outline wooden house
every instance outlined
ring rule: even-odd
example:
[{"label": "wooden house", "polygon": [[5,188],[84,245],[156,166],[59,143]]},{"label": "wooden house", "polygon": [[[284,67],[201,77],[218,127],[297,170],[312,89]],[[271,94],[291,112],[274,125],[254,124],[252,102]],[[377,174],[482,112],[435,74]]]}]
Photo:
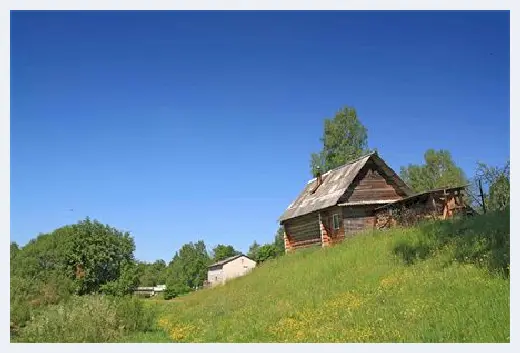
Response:
[{"label": "wooden house", "polygon": [[[336,243],[362,230],[376,228],[378,217],[382,218],[391,208],[381,207],[396,203],[400,205],[401,200],[418,201],[419,205],[430,199],[430,193],[423,193],[429,196],[425,198],[414,193],[396,173],[385,162],[377,153],[371,153],[331,170],[309,181],[295,201],[290,204],[279,220],[284,229],[285,247],[287,251],[315,245],[326,246]],[[460,194],[460,189],[450,191],[453,196]],[[455,198],[446,198],[444,199],[454,204]],[[459,198],[457,195],[457,206]]]}]

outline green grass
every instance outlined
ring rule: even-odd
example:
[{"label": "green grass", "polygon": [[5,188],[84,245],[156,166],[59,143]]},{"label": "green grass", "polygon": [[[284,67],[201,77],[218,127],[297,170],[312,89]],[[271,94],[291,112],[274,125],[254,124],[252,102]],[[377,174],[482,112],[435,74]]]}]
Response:
[{"label": "green grass", "polygon": [[398,229],[359,235],[333,248],[299,251],[266,263],[247,276],[228,282],[225,286],[199,291],[179,299],[159,303],[160,320],[159,325],[174,342],[509,342],[509,217],[509,213],[501,213],[467,220],[429,224],[413,229]]}]

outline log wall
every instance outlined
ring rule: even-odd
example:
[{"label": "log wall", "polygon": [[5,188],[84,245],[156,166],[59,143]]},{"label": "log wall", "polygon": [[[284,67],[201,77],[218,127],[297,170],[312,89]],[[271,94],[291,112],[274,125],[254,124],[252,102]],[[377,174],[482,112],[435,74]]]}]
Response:
[{"label": "log wall", "polygon": [[321,245],[322,240],[318,216],[315,212],[311,214],[284,221],[285,239],[286,252],[297,249],[310,246]]},{"label": "log wall", "polygon": [[400,191],[400,188],[391,179],[384,176],[377,169],[376,164],[369,162],[360,172],[346,192],[341,201],[344,202],[352,202],[376,200],[394,200],[399,199],[405,196],[404,192]]}]

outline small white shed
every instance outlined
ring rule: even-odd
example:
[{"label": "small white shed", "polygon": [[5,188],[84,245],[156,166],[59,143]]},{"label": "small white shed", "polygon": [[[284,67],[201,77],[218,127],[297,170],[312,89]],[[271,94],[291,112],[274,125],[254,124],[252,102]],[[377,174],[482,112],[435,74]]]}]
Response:
[{"label": "small white shed", "polygon": [[245,275],[246,274],[256,267],[256,262],[247,256],[242,254],[241,254],[217,262],[213,264],[208,267],[207,281],[209,286],[213,286],[217,284],[224,284],[227,280]]}]

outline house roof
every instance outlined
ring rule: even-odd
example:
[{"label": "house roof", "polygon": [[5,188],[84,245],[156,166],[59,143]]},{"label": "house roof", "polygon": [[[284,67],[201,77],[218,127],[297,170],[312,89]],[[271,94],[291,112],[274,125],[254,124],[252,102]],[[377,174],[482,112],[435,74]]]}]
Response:
[{"label": "house roof", "polygon": [[386,208],[405,203],[412,202],[415,200],[421,199],[422,197],[426,197],[432,194],[450,191],[461,190],[466,188],[470,185],[461,185],[463,186],[448,187],[438,188],[418,193],[412,195],[386,204],[376,208],[375,210],[378,210]]},{"label": "house roof", "polygon": [[376,151],[353,160],[346,164],[326,172],[322,177],[322,184],[318,187],[314,193],[311,193],[315,186],[316,178],[309,180],[303,190],[293,203],[292,202],[279,219],[280,222],[293,218],[305,215],[337,204],[339,200],[345,193],[363,167],[371,160],[389,177],[394,179],[401,189],[407,195],[413,195],[412,191],[384,161],[380,158]]},{"label": "house roof", "polygon": [[225,264],[241,257],[245,257],[251,260],[253,260],[247,256],[243,254],[239,254],[219,261],[208,266],[208,268],[225,265]]}]

